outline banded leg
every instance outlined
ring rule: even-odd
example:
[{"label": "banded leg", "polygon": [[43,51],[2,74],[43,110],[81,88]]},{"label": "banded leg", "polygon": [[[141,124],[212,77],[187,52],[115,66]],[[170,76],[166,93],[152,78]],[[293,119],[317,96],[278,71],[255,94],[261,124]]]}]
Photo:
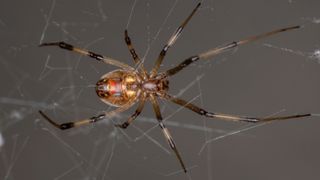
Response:
[{"label": "banded leg", "polygon": [[185,173],[187,172],[186,168],[180,154],[173,140],[173,139],[168,130],[165,126],[162,121],[163,119],[160,110],[159,105],[154,95],[150,95],[151,102],[153,106],[154,111],[156,115],[156,117],[159,123],[159,125],[172,150],[174,151],[176,156],[179,161],[180,164],[182,168]]},{"label": "banded leg", "polygon": [[182,31],[190,20],[195,13],[198,9],[200,7],[201,3],[199,2],[196,7],[195,7],[191,13],[183,22],[177,29],[174,33],[170,38],[167,43],[163,48],[160,53],[156,62],[151,72],[151,77],[153,77],[157,74],[161,64],[169,48],[173,45],[180,35]]},{"label": "banded leg", "polygon": [[141,69],[142,72],[144,77],[147,77],[147,74],[145,69],[143,65],[143,63],[141,63],[141,61],[139,57],[135,51],[134,47],[133,46],[127,30],[125,30],[125,41],[130,52],[132,57],[135,62],[136,65],[138,65],[138,68]]},{"label": "banded leg", "polygon": [[163,97],[166,99],[174,103],[187,108],[192,111],[198,113],[196,114],[202,115],[209,118],[220,118],[225,120],[236,121],[241,121],[254,123],[271,121],[278,120],[283,120],[299,118],[311,116],[313,116],[313,115],[309,113],[307,114],[301,114],[285,116],[266,117],[264,118],[258,117],[254,117],[238,116],[226,114],[217,113],[209,112],[201,108],[200,108],[193,104],[182,99],[177,98],[167,94]]},{"label": "banded leg", "polygon": [[119,127],[125,129],[132,123],[132,121],[136,119],[136,117],[138,117],[142,111],[144,107],[145,102],[145,98],[141,98],[143,99],[140,99],[138,107],[135,112],[135,113],[131,115],[127,121],[121,124],[117,124],[114,126]]},{"label": "banded leg", "polygon": [[233,42],[228,44],[221,47],[218,47],[205,52],[194,56],[192,56],[186,59],[181,63],[175,67],[171,69],[168,70],[161,75],[163,76],[171,76],[177,73],[181,70],[186,67],[192,63],[197,61],[200,59],[207,59],[213,56],[217,55],[226,51],[234,48],[240,45],[242,45],[251,42],[274,35],[278,33],[287,31],[295,29],[300,28],[300,26],[292,26],[290,27],[274,30],[263,34],[252,36],[242,40]]},{"label": "banded leg", "polygon": [[134,70],[133,68],[126,64],[117,60],[111,59],[113,58],[103,56],[99,54],[89,51],[88,50],[75,47],[74,46],[61,41],[62,42],[55,42],[43,43],[39,45],[40,47],[49,46],[56,46],[66,50],[72,51],[86,56],[90,57],[99,61],[101,61],[107,64],[113,65],[126,70]]},{"label": "banded leg", "polygon": [[131,107],[131,103],[129,103],[112,111],[96,116],[91,117],[91,118],[70,122],[59,124],[57,123],[46,115],[45,113],[40,110],[39,111],[39,112],[43,117],[45,119],[51,124],[57,128],[61,129],[62,130],[70,129],[71,128],[89,124],[92,123],[94,123],[103,120],[107,117],[108,118],[110,118],[117,114],[126,110],[130,107]]},{"label": "banded leg", "polygon": [[73,122],[70,122],[59,124],[54,121],[50,118],[44,113],[41,111],[38,112],[51,124],[57,128],[64,130],[79,126],[88,124],[97,122],[104,119],[105,117],[105,115],[103,114],[96,116],[90,117],[92,118],[77,121]]}]

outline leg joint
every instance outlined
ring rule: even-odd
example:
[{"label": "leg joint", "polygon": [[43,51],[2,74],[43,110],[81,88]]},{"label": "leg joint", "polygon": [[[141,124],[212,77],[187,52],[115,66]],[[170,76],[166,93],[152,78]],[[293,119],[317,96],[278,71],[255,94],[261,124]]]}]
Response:
[{"label": "leg joint", "polygon": [[131,41],[129,37],[125,37],[125,41],[127,45],[131,45]]},{"label": "leg joint", "polygon": [[122,123],[124,124],[116,124],[115,126],[120,128],[125,129],[129,126],[129,123],[127,122]]},{"label": "leg joint", "polygon": [[74,127],[74,123],[72,122],[68,123],[65,123],[60,125],[60,129],[65,130],[65,129],[69,129]]},{"label": "leg joint", "polygon": [[103,114],[95,117],[89,118],[91,119],[91,123],[93,123],[101,120],[104,119],[105,115]]},{"label": "leg joint", "polygon": [[74,48],[73,46],[64,42],[59,42],[59,47],[65,49],[72,51]]},{"label": "leg joint", "polygon": [[200,115],[206,116],[207,115],[207,111],[206,111],[202,109],[200,109],[199,112]]},{"label": "leg joint", "polygon": [[100,61],[103,59],[103,56],[92,52],[90,50],[88,53],[88,56],[96,59]]}]

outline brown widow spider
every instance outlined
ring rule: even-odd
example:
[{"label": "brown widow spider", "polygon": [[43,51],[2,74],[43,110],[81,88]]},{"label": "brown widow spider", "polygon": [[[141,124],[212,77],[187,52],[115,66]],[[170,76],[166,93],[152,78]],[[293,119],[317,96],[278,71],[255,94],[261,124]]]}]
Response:
[{"label": "brown widow spider", "polygon": [[139,57],[136,53],[129,36],[127,30],[125,30],[125,41],[134,61],[138,68],[134,68],[122,62],[84,49],[78,48],[64,42],[53,42],[40,44],[40,46],[55,46],[84,55],[88,56],[97,60],[121,68],[105,74],[104,74],[96,84],[96,93],[105,104],[117,107],[115,110],[108,112],[86,119],[59,124],[54,121],[41,111],[38,112],[50,123],[54,126],[63,130],[88,124],[97,122],[103,120],[107,117],[109,118],[118,113],[125,111],[138,102],[138,106],[134,114],[129,117],[127,121],[122,124],[116,124],[115,127],[127,128],[133,120],[137,118],[143,109],[146,101],[150,100],[152,104],[155,114],[163,133],[171,148],[174,152],[184,172],[188,172],[186,168],[179,152],[168,130],[163,123],[163,119],[160,110],[157,98],[161,98],[167,100],[184,107],[194,112],[209,118],[218,118],[233,121],[241,121],[253,123],[300,118],[314,115],[310,114],[301,114],[285,116],[269,117],[265,118],[240,116],[209,112],[187,101],[168,94],[169,82],[168,78],[176,74],[189,65],[201,59],[207,59],[216,55],[244,44],[282,32],[300,28],[300,26],[293,26],[275,30],[230,43],[187,58],[175,67],[163,72],[158,73],[159,68],[168,50],[176,41],[184,28],[199,8],[201,3],[198,3],[191,13],[182,23],[173,34],[161,51],[150,73],[146,71]]}]

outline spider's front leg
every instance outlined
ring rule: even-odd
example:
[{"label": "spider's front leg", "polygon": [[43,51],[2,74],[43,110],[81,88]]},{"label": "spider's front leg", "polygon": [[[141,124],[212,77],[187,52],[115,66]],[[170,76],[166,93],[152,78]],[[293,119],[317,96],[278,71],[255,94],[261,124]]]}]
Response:
[{"label": "spider's front leg", "polygon": [[189,109],[190,110],[200,115],[202,115],[209,118],[220,118],[224,120],[235,121],[240,121],[253,123],[264,122],[280,120],[284,120],[302,118],[304,117],[315,116],[309,113],[284,116],[266,117],[260,118],[262,117],[253,117],[239,116],[226,114],[209,112],[193,104],[182,99],[177,98],[172,96],[168,94],[167,94],[162,97],[174,103]]},{"label": "spider's front leg", "polygon": [[300,26],[293,26],[289,27],[278,29],[265,33],[254,36],[249,37],[242,40],[232,42],[227,44],[220,47],[214,48],[205,52],[190,57],[181,62],[180,64],[175,67],[168,70],[162,73],[161,74],[162,77],[172,76],[176,74],[191,64],[201,59],[207,59],[227,51],[235,48],[241,45],[242,45],[268,37],[279,33],[288,31],[300,28]]},{"label": "spider's front leg", "polygon": [[199,2],[188,17],[187,17],[177,29],[170,38],[167,43],[163,48],[160,53],[155,63],[151,72],[151,77],[155,77],[156,76],[164,58],[168,50],[176,41],[181,34],[183,30],[188,23],[199,8],[201,4],[201,2]]}]

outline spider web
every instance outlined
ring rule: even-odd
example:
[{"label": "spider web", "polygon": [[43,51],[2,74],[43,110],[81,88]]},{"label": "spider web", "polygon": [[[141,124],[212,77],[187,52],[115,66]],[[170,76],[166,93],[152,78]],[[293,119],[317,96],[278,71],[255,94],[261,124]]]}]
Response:
[{"label": "spider web", "polygon": [[[94,91],[96,81],[105,73],[114,70],[114,67],[96,62],[88,58],[56,48],[37,48],[38,43],[64,40],[76,46],[85,48],[118,59],[132,66],[133,62],[124,42],[124,30],[127,29],[137,52],[142,59],[147,69],[151,68],[161,49],[176,28],[195,6],[197,2],[190,0],[159,1],[141,0],[115,2],[98,0],[88,1],[79,0],[75,1],[46,0],[29,2],[4,1],[0,7],[0,49],[1,78],[0,101],[0,179],[10,180],[21,179],[51,179],[55,180],[74,179],[92,180],[105,179],[237,179],[314,179],[320,178],[319,137],[319,118],[311,118],[263,124],[252,124],[227,122],[216,119],[207,119],[164,100],[160,100],[161,109],[167,125],[189,170],[187,175],[183,173],[174,155],[168,146],[158,126],[152,109],[148,103],[142,113],[128,129],[124,130],[116,128],[112,124],[125,121],[135,110],[135,106],[129,110],[103,122],[67,131],[60,131],[51,126],[39,116],[38,110],[42,110],[59,122],[66,122],[96,115],[104,111],[113,109],[99,100]],[[237,2],[204,0],[201,8],[184,30],[174,46],[168,52],[161,69],[165,70],[176,65],[186,58],[214,47],[249,36],[292,25],[303,25],[301,29],[281,34],[241,47],[205,61],[200,61],[192,65],[170,79],[170,93],[200,106],[210,111],[253,116],[269,116],[302,113],[320,113],[319,77],[320,50],[319,31],[320,15],[318,9],[320,3],[315,0],[310,1],[290,0],[275,1],[251,0]]]}]

